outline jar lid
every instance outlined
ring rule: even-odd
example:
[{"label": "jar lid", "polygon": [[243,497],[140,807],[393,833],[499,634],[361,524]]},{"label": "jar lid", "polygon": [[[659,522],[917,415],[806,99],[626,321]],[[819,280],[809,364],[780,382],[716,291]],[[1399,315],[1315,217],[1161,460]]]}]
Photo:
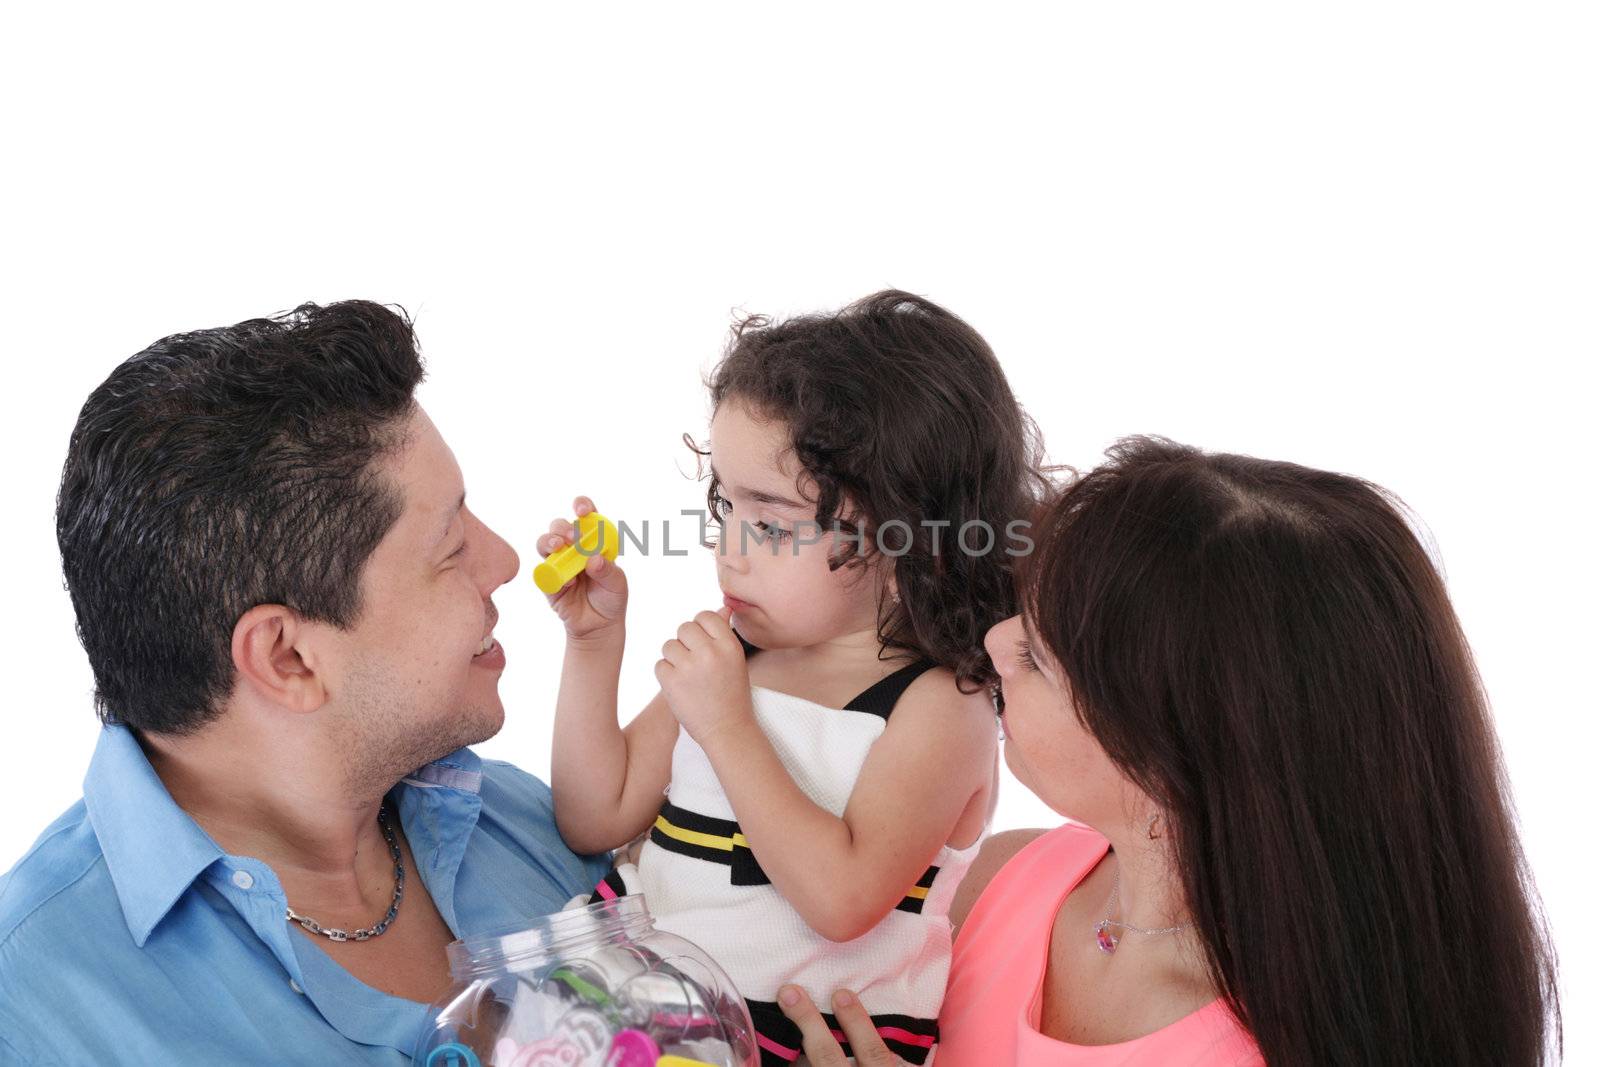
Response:
[{"label": "jar lid", "polygon": [[469,936],[453,942],[446,948],[452,976],[458,980],[472,979],[491,973],[535,967],[558,956],[610,941],[638,938],[653,925],[642,894],[630,894],[538,917],[530,926],[505,928]]}]

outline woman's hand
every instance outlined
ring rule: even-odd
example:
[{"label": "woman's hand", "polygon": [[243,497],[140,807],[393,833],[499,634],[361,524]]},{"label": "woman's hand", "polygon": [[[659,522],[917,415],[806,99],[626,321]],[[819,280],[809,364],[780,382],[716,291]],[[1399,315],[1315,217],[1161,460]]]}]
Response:
[{"label": "woman's hand", "polygon": [[[779,1005],[787,1017],[801,1029],[804,1054],[813,1067],[846,1067],[848,1061],[828,1025],[803,989],[793,985],[781,987],[778,994]],[[866,1011],[851,992],[842,989],[833,995],[834,1014],[851,1046],[852,1054],[859,1067],[902,1067],[906,1062],[889,1051],[875,1030]]]},{"label": "woman's hand", "polygon": [[[625,574],[615,562],[597,552],[586,561],[584,571],[554,594],[547,596],[547,601],[564,624],[569,641],[587,644],[622,636],[628,592]],[[550,523],[549,532],[535,543],[542,558],[574,543],[577,533],[576,524],[565,518],[557,518]],[[593,501],[584,495],[574,499],[574,515],[581,517],[596,510]]]}]

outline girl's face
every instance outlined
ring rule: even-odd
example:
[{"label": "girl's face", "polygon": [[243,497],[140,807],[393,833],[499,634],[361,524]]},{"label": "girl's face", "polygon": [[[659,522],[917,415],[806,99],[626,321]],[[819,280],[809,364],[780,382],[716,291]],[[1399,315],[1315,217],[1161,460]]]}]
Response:
[{"label": "girl's face", "polygon": [[809,477],[800,477],[791,452],[788,428],[779,422],[763,419],[735,398],[721,404],[710,427],[710,464],[722,497],[717,503],[723,533],[715,551],[719,586],[734,608],[731,623],[747,640],[762,648],[806,647],[865,630],[876,633],[879,565],[829,570],[826,562],[832,554],[849,551],[849,538],[818,530],[815,518],[815,486]]},{"label": "girl's face", "polygon": [[1000,677],[1004,706],[1001,722],[1005,734],[1004,757],[1014,776],[1055,811],[1114,838],[1151,807],[1144,794],[1125,777],[1078,718],[1059,666],[1034,639],[1021,614],[993,626],[985,636],[985,646]]}]

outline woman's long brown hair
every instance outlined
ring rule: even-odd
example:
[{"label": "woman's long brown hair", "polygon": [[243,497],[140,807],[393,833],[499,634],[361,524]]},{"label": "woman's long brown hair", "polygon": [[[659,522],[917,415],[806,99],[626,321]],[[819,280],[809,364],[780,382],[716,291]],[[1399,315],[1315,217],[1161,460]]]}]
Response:
[{"label": "woman's long brown hair", "polygon": [[1554,954],[1522,849],[1486,696],[1441,577],[1392,496],[1362,479],[1243,456],[1208,454],[1158,438],[1129,438],[1043,510],[1022,575],[1022,608],[1070,687],[1079,717],[1122,770],[1165,809],[1176,862],[1214,981],[1272,1064],[1535,1064],[1559,1053],[1561,1029]]}]

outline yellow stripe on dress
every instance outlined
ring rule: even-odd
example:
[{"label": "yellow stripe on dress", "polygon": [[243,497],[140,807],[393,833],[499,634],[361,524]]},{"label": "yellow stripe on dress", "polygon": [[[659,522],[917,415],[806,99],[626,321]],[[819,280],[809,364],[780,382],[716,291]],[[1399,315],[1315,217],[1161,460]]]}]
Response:
[{"label": "yellow stripe on dress", "polygon": [[743,833],[736,833],[731,836],[719,836],[691,830],[674,825],[662,815],[658,815],[654,825],[665,834],[675,839],[688,843],[730,852],[736,847],[750,848],[748,842]]},{"label": "yellow stripe on dress", "polygon": [[[671,838],[690,844],[731,853],[737,846],[749,850],[748,841],[742,833],[737,832],[730,836],[715,835],[689,829],[672,824],[664,815],[658,815],[654,827]],[[915,900],[919,901],[927,899],[930,887],[913,885],[905,894],[903,901]]]}]

